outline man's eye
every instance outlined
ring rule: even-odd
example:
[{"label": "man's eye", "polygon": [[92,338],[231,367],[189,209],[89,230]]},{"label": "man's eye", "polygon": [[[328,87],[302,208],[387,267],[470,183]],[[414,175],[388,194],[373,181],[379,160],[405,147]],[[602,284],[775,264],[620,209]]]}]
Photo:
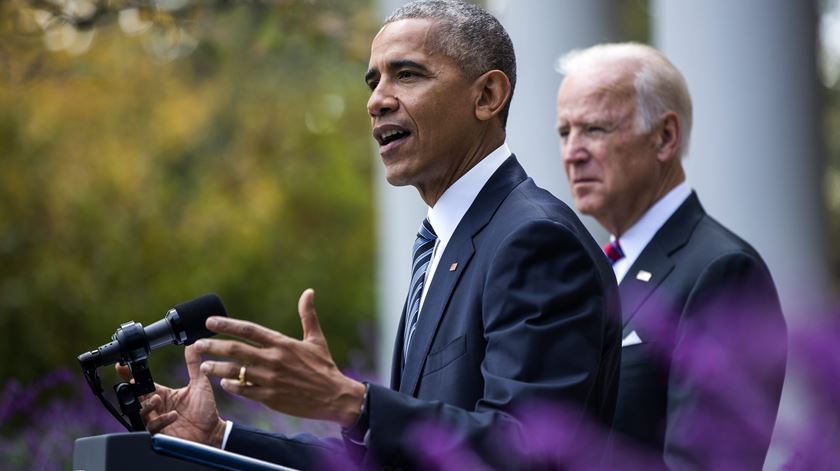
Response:
[{"label": "man's eye", "polygon": [[567,129],[561,129],[560,131],[559,129],[559,134],[560,138],[564,140],[568,137],[569,133],[569,130]]},{"label": "man's eye", "polygon": [[606,132],[606,129],[602,127],[598,126],[590,126],[586,129],[588,133],[601,133]]},{"label": "man's eye", "polygon": [[371,92],[375,90],[379,83],[378,79],[374,81],[371,81],[367,82],[367,84]]},{"label": "man's eye", "polygon": [[397,75],[398,80],[399,79],[409,79],[415,77],[416,75],[414,72],[410,71],[400,71]]}]

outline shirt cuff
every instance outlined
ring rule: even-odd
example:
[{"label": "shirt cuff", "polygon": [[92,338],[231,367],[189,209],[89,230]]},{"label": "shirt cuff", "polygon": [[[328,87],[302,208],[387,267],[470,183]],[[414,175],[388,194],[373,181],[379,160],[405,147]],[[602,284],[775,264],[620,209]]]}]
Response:
[{"label": "shirt cuff", "polygon": [[356,445],[366,447],[369,441],[369,408],[368,404],[369,398],[369,390],[370,386],[368,382],[364,382],[365,390],[358,418],[351,426],[342,429],[342,433],[343,437]]},{"label": "shirt cuff", "polygon": [[233,426],[233,422],[227,419],[225,429],[222,442],[220,447],[222,450],[226,449],[226,445]]}]

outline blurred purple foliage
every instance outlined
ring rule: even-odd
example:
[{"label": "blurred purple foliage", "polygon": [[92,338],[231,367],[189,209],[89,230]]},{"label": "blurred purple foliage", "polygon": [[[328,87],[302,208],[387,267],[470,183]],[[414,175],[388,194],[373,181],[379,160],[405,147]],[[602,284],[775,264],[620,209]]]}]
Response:
[{"label": "blurred purple foliage", "polygon": [[[704,320],[704,325],[693,332],[700,334],[689,338],[677,335],[673,345],[654,345],[663,358],[677,345],[676,355],[667,359],[675,375],[688,369],[706,379],[697,386],[713,405],[708,410],[692,411],[690,422],[693,444],[708,455],[704,457],[714,470],[742,470],[743,451],[764,442],[768,406],[767,382],[778,375],[779,359],[787,347],[788,401],[777,419],[771,458],[763,469],[793,471],[840,469],[840,308],[822,315],[813,313],[808,320],[789,324],[786,346],[776,324],[762,323],[761,312],[733,312],[718,305],[714,317],[722,322]],[[549,403],[531,403],[515,412],[522,424],[521,432],[503,432],[494,442],[513,456],[516,468],[580,471],[601,470],[655,470],[664,468],[661,457],[614,435],[598,424],[585,420],[573,406]],[[462,445],[464,441],[440,423],[429,421],[407,429],[407,437],[416,447],[416,458],[424,469],[447,471],[498,469],[498,463],[489,463],[472,450]],[[677,333],[675,325],[646,326],[664,333]]]},{"label": "blurred purple foliage", "polygon": [[[79,373],[61,368],[28,385],[23,385],[15,379],[8,380],[0,392],[0,460],[4,471],[70,469],[74,439],[81,437],[122,431],[121,427],[92,395]],[[840,316],[834,312],[809,322],[803,322],[790,326],[788,371],[794,390],[793,418],[782,416],[775,432],[776,465],[764,468],[791,471],[840,469]],[[515,462],[527,469],[597,470],[602,469],[648,470],[661,468],[660,459],[611,436],[602,426],[586,422],[573,407],[544,403],[531,403],[516,412],[523,425],[517,436],[496,436],[496,443],[508,449]],[[724,403],[723,411],[734,410],[749,424],[752,408],[760,408],[761,393],[746,375],[757,366],[747,363],[738,364],[730,350],[747,336],[761,336],[753,325],[750,331],[730,329],[711,338],[698,339],[673,360],[675,366],[688,364],[707,372],[709,393],[719,395]],[[458,445],[461,440],[439,424],[428,422],[406,428],[406,436],[417,444],[417,458],[425,469],[450,470],[486,470],[495,469],[473,450]],[[219,407],[224,418],[281,433],[293,434],[302,432],[322,436],[338,436],[339,428],[330,423],[292,418],[275,412],[257,403],[230,395],[216,388]],[[706,419],[696,428],[705,448],[720,453],[718,469],[736,469],[725,465],[749,436],[735,433],[721,426],[719,411],[702,416]],[[352,365],[344,371],[357,378],[371,380],[373,376],[362,373],[368,365]],[[174,376],[186,381],[186,373],[180,365]],[[603,450],[608,446],[611,451],[609,461],[603,461]],[[731,402],[728,392],[734,389],[742,392]]]},{"label": "blurred purple foliage", "polygon": [[64,368],[51,372],[30,385],[23,385],[15,379],[7,381],[0,394],[0,460],[4,470],[62,470],[71,469],[74,438],[123,431],[121,427],[92,395],[80,374]]},{"label": "blurred purple foliage", "polygon": [[778,438],[789,452],[787,461],[783,469],[787,471],[826,470],[840,469],[840,308],[791,332],[790,339],[792,368],[788,370],[799,386],[797,393],[802,400],[795,404],[796,416],[795,423],[777,428]]},{"label": "blurred purple foliage", "polygon": [[[14,379],[7,381],[0,391],[0,471],[34,470],[43,471],[72,469],[73,446],[76,438],[126,431],[108,412],[90,390],[79,372],[61,368],[45,375],[33,383],[25,385]],[[338,436],[340,431],[337,425],[321,421],[301,419],[277,413],[258,403],[232,395],[217,387],[216,392],[220,410],[225,419],[283,433],[309,433],[320,436]],[[188,377],[185,365],[179,363],[169,377],[178,378],[175,385],[185,383]],[[372,376],[358,371],[364,371],[364,364],[346,373],[359,379],[372,380]],[[111,384],[103,377],[103,386],[108,397]]]}]

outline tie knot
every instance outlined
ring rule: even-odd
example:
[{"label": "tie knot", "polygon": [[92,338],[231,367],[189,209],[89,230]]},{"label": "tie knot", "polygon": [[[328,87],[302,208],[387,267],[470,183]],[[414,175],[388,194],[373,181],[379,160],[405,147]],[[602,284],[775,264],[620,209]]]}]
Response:
[{"label": "tie knot", "polygon": [[424,219],[418,232],[418,238],[422,238],[426,241],[429,241],[437,239],[437,236],[428,218],[428,217]]},{"label": "tie knot", "polygon": [[613,264],[619,260],[624,257],[624,253],[619,243],[618,239],[611,241],[604,246],[603,250],[605,254],[610,261],[611,264]]}]

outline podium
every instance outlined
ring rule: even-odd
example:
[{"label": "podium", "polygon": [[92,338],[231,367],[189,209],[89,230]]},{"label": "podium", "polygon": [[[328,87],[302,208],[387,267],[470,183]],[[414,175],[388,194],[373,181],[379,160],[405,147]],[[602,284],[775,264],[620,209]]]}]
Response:
[{"label": "podium", "polygon": [[73,471],[79,471],[176,471],[207,471],[216,469],[156,453],[152,448],[150,434],[146,432],[134,432],[130,433],[117,433],[80,438],[76,440],[73,457]]},{"label": "podium", "polygon": [[76,439],[73,458],[73,471],[196,471],[219,470],[265,471],[285,470],[294,471],[281,466],[198,444],[158,434],[153,439],[148,432],[133,432],[129,433],[118,433],[87,437]]}]

